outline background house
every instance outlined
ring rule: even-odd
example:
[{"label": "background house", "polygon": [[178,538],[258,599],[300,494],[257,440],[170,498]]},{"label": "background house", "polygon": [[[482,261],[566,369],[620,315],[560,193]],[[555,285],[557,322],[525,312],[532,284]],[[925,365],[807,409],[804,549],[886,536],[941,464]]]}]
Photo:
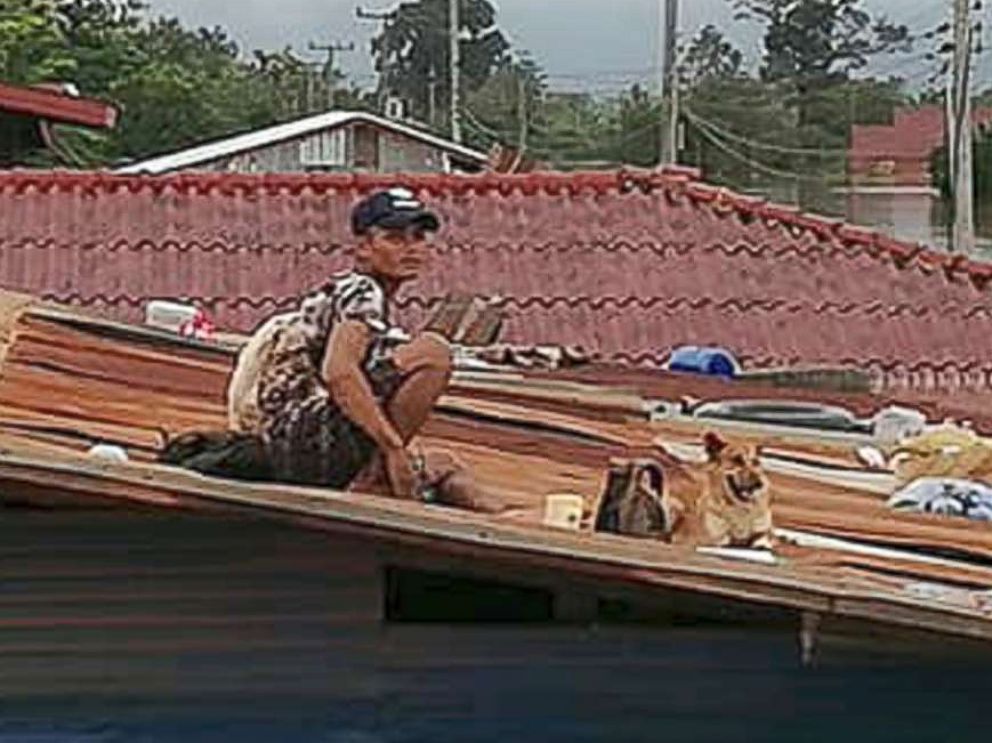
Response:
[{"label": "background house", "polygon": [[246,133],[130,164],[116,171],[125,174],[162,174],[186,170],[250,173],[341,172],[478,172],[487,165],[487,155],[405,124],[365,112],[332,111]]},{"label": "background house", "polygon": [[[926,106],[921,108],[896,111],[893,125],[856,125],[852,127],[850,148],[848,154],[848,167],[849,179],[852,186],[868,186],[907,189],[932,189],[931,156],[945,143],[946,129],[945,112],[941,106]],[[992,121],[992,108],[981,108],[973,113],[974,124],[981,126]]]}]

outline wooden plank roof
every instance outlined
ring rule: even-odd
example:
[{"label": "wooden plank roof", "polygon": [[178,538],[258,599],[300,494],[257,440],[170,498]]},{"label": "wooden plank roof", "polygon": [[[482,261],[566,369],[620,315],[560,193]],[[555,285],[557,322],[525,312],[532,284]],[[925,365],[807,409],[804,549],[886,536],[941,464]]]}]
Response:
[{"label": "wooden plank roof", "polygon": [[[160,426],[170,431],[223,424],[223,390],[232,359],[233,347],[187,342],[164,333],[93,318],[21,300],[8,302],[8,350],[0,372],[0,476],[6,496],[57,505],[79,504],[191,509],[260,515],[312,528],[339,530],[471,559],[539,566],[650,590],[665,587],[948,633],[992,639],[992,602],[985,601],[992,583],[992,528],[964,521],[891,513],[874,491],[836,467],[838,462],[857,471],[849,447],[835,439],[819,442],[779,435],[774,447],[814,466],[824,458],[834,463],[831,478],[769,465],[776,522],[784,533],[805,535],[806,543],[782,545],[773,566],[739,562],[650,541],[550,530],[539,523],[545,494],[571,491],[592,499],[600,489],[610,456],[652,453],[662,457],[656,439],[689,447],[702,431],[688,422],[651,421],[631,411],[631,394],[607,385],[559,383],[558,394],[571,403],[565,412],[548,406],[556,381],[505,377],[501,394],[458,380],[425,431],[422,446],[454,453],[470,466],[491,497],[513,509],[503,516],[484,516],[351,493],[220,481],[150,463],[161,442]],[[96,440],[113,440],[128,448],[133,461],[122,465],[101,464],[82,454]]]}]

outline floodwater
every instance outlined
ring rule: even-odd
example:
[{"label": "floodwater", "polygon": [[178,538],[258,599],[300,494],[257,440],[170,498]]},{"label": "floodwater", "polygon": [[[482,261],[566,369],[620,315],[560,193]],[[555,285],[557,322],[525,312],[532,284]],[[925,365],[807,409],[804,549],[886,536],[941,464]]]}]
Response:
[{"label": "floodwater", "polygon": [[381,597],[369,584],[378,547],[340,537],[247,520],[123,512],[0,510],[0,743],[131,743],[135,741],[337,741],[341,743],[411,743],[443,741],[587,743],[756,740],[782,742],[977,740],[987,736],[988,656],[969,647],[953,653],[944,639],[886,651],[881,636],[823,638],[816,669],[800,668],[794,627],[749,626],[735,618],[702,624],[676,623],[668,626],[606,625],[384,623],[372,617]]},{"label": "floodwater", "polygon": [[[850,222],[875,228],[893,237],[946,250],[949,242],[951,211],[946,202],[941,199],[921,194],[853,194],[839,197],[832,211],[842,215]],[[984,258],[992,258],[992,203],[976,205],[976,221],[977,247]]]},{"label": "floodwater", "polygon": [[[865,193],[851,194],[821,191],[799,195],[793,188],[767,186],[752,191],[772,200],[788,204],[800,203],[805,211],[842,218],[849,222],[874,229],[897,239],[918,243],[941,250],[947,250],[950,240],[951,211],[946,200],[923,193]],[[992,261],[992,201],[976,204],[976,231],[977,257]]]}]

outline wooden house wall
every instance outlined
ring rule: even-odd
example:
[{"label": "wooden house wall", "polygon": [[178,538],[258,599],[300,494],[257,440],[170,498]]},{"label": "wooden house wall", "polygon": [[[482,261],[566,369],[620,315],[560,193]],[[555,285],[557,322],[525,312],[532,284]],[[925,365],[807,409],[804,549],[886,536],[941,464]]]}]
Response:
[{"label": "wooden house wall", "polygon": [[442,172],[444,168],[444,160],[443,153],[435,148],[430,147],[420,142],[386,132],[380,131],[379,136],[379,162],[380,172],[406,172],[410,173],[427,172]]},{"label": "wooden house wall", "polygon": [[880,638],[831,644],[814,670],[798,667],[794,633],[786,627],[749,625],[738,620],[657,625],[449,624],[383,621],[382,566],[392,560],[380,547],[258,522],[114,512],[5,511],[0,512],[0,739],[144,740],[539,741],[621,741],[692,740],[833,741],[856,734],[858,740],[965,740],[987,730],[988,656],[953,653],[941,645],[882,650]]},{"label": "wooden house wall", "polygon": [[[363,125],[347,127],[346,163],[343,170],[363,170],[371,172],[440,172],[444,170],[444,156],[442,152],[421,142]],[[198,170],[225,172],[260,173],[271,172],[290,173],[305,172],[309,169],[302,161],[300,152],[302,143],[319,135],[279,143],[237,155],[223,158],[198,166]]]}]

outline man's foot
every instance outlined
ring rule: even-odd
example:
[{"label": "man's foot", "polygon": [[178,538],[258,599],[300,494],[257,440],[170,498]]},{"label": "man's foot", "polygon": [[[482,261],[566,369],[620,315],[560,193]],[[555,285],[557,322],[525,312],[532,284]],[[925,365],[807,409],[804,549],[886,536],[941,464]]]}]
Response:
[{"label": "man's foot", "polygon": [[388,496],[392,494],[380,455],[376,453],[367,465],[351,483],[348,487],[347,491],[375,495],[384,495]]}]

